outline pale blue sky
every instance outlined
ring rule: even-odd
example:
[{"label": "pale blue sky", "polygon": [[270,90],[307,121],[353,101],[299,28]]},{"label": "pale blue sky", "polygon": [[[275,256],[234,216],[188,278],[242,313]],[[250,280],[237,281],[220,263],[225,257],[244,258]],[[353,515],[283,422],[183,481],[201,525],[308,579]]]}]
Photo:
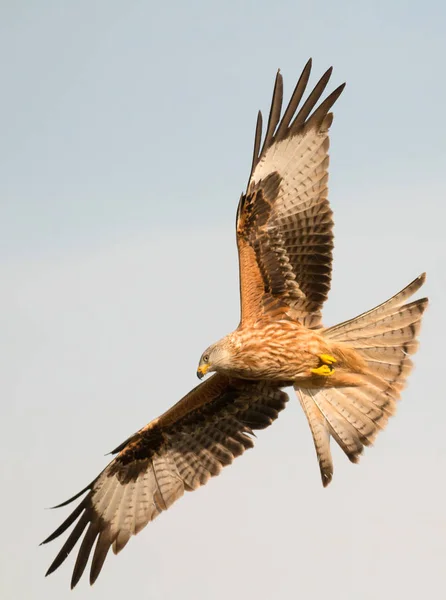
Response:
[{"label": "pale blue sky", "polygon": [[[2,481],[1,597],[14,599],[121,598],[131,594],[164,600],[182,597],[200,600],[246,597],[361,600],[441,597],[446,556],[445,484],[446,454],[444,393],[442,389],[446,251],[444,235],[446,139],[444,74],[446,11],[443,2],[261,2],[205,2],[29,1],[0,3],[0,75],[0,325]],[[335,451],[335,478],[329,489],[323,491],[309,431],[294,395],[276,425],[259,435],[256,447],[199,492],[191,493],[130,542],[118,559],[111,555],[93,589],[83,580],[73,594],[68,591],[73,560],[45,581],[43,575],[60,545],[37,546],[69,512],[43,510],[83,488],[107,462],[102,455],[180,398],[196,383],[195,371],[202,349],[238,324],[237,264],[233,230],[237,200],[248,178],[257,109],[267,112],[276,70],[280,66],[288,94],[308,57],[313,56],[314,82],[330,64],[334,66],[332,87],[347,80],[347,88],[336,105],[331,147],[330,195],[336,222],[334,282],[325,317],[326,324],[349,318],[389,297],[425,269],[428,273],[426,292],[432,301],[425,320],[415,369],[396,417],[356,467]]]}]

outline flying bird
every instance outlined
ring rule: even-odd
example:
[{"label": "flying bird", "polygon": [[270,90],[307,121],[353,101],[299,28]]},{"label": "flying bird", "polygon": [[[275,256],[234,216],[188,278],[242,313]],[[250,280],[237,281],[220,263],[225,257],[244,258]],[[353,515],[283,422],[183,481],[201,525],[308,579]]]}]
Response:
[{"label": "flying bird", "polygon": [[329,68],[304,100],[312,63],[307,62],[286,109],[282,111],[283,85],[281,73],[277,73],[269,116],[262,144],[262,115],[258,115],[251,171],[246,191],[241,197],[237,212],[236,233],[239,256],[241,316],[239,328],[205,350],[198,365],[198,377],[215,372],[161,416],[150,422],[114,450],[115,457],[93,482],[59,507],[66,505],[86,494],[68,518],[43,543],[50,542],[74,526],[47,573],[57,570],[82,537],[71,581],[72,588],[79,582],[91,554],[90,583],[97,579],[110,548],[117,554],[135,534],[184,494],[206,483],[253,444],[253,431],[268,427],[285,407],[289,397],[281,388],[293,385],[311,429],[324,487],[330,482],[334,473],[329,441],[333,437],[351,461],[356,463],[365,446],[370,445],[391,416],[412,366],[410,357],[416,350],[421,318],[428,299],[408,300],[424,284],[424,273],[388,301],[350,320],[326,329],[321,323],[321,309],[330,289],[333,241],[333,219],[327,197],[329,130],[333,117],[330,111],[345,86],[341,85],[320,102],[331,75]]}]

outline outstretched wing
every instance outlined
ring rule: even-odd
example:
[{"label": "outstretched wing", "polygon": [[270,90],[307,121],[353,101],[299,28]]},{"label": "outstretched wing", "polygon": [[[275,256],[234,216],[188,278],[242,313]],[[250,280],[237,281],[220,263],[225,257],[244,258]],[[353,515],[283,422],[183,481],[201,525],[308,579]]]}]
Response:
[{"label": "outstretched wing", "polygon": [[167,412],[144,427],[115,450],[118,454],[93,482],[72,498],[58,506],[65,506],[87,492],[86,496],[58,529],[42,543],[49,543],[75,524],[68,538],[47,572],[51,573],[62,564],[77,542],[82,537],[70,585],[75,586],[84,572],[89,556],[93,553],[90,572],[91,584],[98,577],[110,547],[117,553],[124,548],[132,535],[136,534],[163,511],[168,509],[184,492],[193,490],[206,483],[209,478],[219,474],[223,466],[231,464],[234,458],[253,446],[252,434],[254,429],[266,428],[274,421],[287,402],[288,396],[276,386],[263,382],[232,380],[217,374],[198,386]]},{"label": "outstretched wing", "polygon": [[258,113],[252,169],[246,194],[241,197],[237,213],[237,239],[240,269],[241,325],[252,322],[260,317],[285,312],[310,327],[318,326],[321,317],[320,309],[327,297],[331,281],[332,250],[333,246],[332,213],[327,198],[329,130],[333,116],[329,111],[343,90],[344,85],[339,86],[316,108],[330,78],[332,68],[324,74],[304,103],[300,105],[310,76],[311,59],[304,68],[288,105],[281,119],[283,85],[281,73],[277,74],[265,138],[261,150],[262,116]]}]

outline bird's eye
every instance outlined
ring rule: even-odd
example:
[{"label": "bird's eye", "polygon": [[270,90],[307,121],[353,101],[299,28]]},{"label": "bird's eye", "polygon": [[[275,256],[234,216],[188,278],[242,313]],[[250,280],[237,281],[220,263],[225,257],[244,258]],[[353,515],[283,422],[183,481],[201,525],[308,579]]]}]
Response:
[{"label": "bird's eye", "polygon": [[207,363],[209,360],[209,355],[207,354],[206,353],[203,357],[203,362]]}]

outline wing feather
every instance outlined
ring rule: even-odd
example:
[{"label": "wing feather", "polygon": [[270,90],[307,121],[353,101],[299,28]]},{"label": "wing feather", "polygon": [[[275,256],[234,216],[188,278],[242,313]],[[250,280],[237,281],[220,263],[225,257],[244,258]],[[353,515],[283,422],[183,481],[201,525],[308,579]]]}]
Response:
[{"label": "wing feather", "polygon": [[[102,530],[99,536],[95,549],[92,560],[90,572],[90,584],[92,585],[96,580],[99,575],[108,553],[112,544],[112,540],[110,536],[110,532],[109,528],[107,528]],[[115,550],[115,545],[113,545],[113,550]]]},{"label": "wing feather", "polygon": [[290,133],[295,135],[299,133],[308,117],[322,95],[331,77],[332,71],[332,67],[330,67],[322,76],[307,98],[290,126]]},{"label": "wing feather", "polygon": [[276,77],[271,105],[265,138],[262,152],[265,151],[273,137],[274,132],[280,119],[283,99],[283,79],[279,70]]},{"label": "wing feather", "polygon": [[260,113],[257,121],[252,168],[247,192],[241,197],[237,213],[237,241],[239,253],[241,310],[241,327],[260,318],[271,318],[284,313],[310,327],[320,326],[321,308],[330,288],[333,244],[333,222],[328,200],[328,132],[333,118],[330,110],[344,88],[340,85],[318,105],[331,77],[332,69],[327,70],[301,105],[307,86],[311,69],[311,59],[304,68],[281,120],[280,117],[283,92],[282,76],[277,74],[265,138],[261,146],[262,119]]},{"label": "wing feather", "polygon": [[[51,573],[63,563],[77,542],[81,539],[70,586],[75,587],[84,572],[91,554],[90,582],[94,583],[102,568],[110,547],[117,553],[123,549],[131,537],[170,506],[187,491],[200,487],[253,445],[253,429],[261,429],[270,425],[285,406],[288,396],[276,386],[263,382],[232,380],[220,375],[215,375],[188,393],[180,402],[129,438],[125,444],[121,444],[117,455],[94,481],[82,491],[88,493],[61,526],[42,543],[49,543],[75,524],[65,543],[46,573]],[[78,498],[79,493],[63,505]]]},{"label": "wing feather", "polygon": [[303,70],[292,95],[276,134],[276,139],[280,140],[286,137],[291,120],[296,112],[296,111],[305,92],[310,76],[312,64],[312,60],[310,58]]},{"label": "wing feather", "polygon": [[263,120],[261,111],[259,111],[257,115],[254,146],[253,150],[253,154],[250,178],[258,161],[259,157],[261,141],[262,134]]}]

